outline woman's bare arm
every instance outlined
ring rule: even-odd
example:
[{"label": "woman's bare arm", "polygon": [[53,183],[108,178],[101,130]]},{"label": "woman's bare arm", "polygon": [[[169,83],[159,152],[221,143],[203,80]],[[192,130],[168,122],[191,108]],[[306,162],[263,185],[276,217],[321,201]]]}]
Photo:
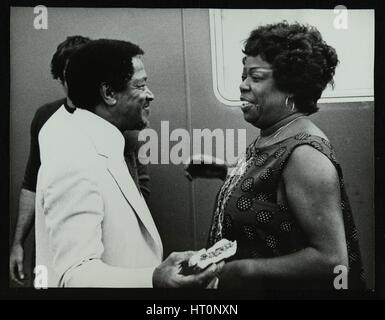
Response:
[{"label": "woman's bare arm", "polygon": [[262,259],[251,259],[239,260],[228,263],[224,266],[220,279],[220,287],[240,287],[254,283],[256,287],[261,286],[267,288],[278,289],[286,284],[294,286],[311,284],[313,280],[322,283],[328,287],[332,287],[333,271],[336,265],[348,265],[347,251],[342,213],[340,203],[340,191],[338,175],[334,166],[328,158],[310,146],[300,146],[294,150],[284,171],[283,177],[288,203],[300,226],[304,232],[308,243],[306,248],[295,253],[274,258]]}]

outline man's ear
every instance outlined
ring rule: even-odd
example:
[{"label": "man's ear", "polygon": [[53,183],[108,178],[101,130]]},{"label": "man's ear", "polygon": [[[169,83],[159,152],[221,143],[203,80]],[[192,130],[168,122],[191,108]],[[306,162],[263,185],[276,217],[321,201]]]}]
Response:
[{"label": "man's ear", "polygon": [[103,100],[108,106],[112,106],[116,104],[117,102],[115,95],[115,93],[109,85],[105,83],[102,83],[100,86],[100,94]]}]

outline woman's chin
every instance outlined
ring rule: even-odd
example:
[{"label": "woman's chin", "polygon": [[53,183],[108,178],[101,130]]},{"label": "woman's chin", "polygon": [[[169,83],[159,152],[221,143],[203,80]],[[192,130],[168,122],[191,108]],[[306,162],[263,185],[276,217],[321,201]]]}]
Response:
[{"label": "woman's chin", "polygon": [[259,116],[260,115],[254,115],[248,112],[244,112],[243,114],[244,118],[245,121],[253,125],[257,122],[258,122]]}]

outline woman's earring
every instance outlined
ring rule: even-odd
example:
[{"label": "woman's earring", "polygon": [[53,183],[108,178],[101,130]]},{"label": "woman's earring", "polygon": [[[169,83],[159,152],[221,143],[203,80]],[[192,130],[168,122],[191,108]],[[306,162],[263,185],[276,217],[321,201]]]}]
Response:
[{"label": "woman's earring", "polygon": [[[289,107],[289,98],[291,97],[287,96],[285,100],[285,105],[288,109]],[[295,111],[295,103],[293,99],[293,102],[290,108],[292,110],[290,111]]]},{"label": "woman's earring", "polygon": [[285,105],[288,109],[288,104],[289,96],[287,96],[285,100]]}]

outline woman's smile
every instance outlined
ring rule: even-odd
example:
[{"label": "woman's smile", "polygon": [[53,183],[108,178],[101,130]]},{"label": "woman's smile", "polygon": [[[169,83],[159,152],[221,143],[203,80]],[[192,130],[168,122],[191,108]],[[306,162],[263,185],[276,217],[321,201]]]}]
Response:
[{"label": "woman's smile", "polygon": [[242,97],[240,99],[242,102],[241,109],[244,113],[248,111],[253,108],[259,108],[260,106],[259,104],[252,102]]},{"label": "woman's smile", "polygon": [[241,107],[241,111],[242,109],[243,113],[247,113],[248,112],[252,109],[255,108],[259,108],[259,106],[251,103],[243,103]]}]

